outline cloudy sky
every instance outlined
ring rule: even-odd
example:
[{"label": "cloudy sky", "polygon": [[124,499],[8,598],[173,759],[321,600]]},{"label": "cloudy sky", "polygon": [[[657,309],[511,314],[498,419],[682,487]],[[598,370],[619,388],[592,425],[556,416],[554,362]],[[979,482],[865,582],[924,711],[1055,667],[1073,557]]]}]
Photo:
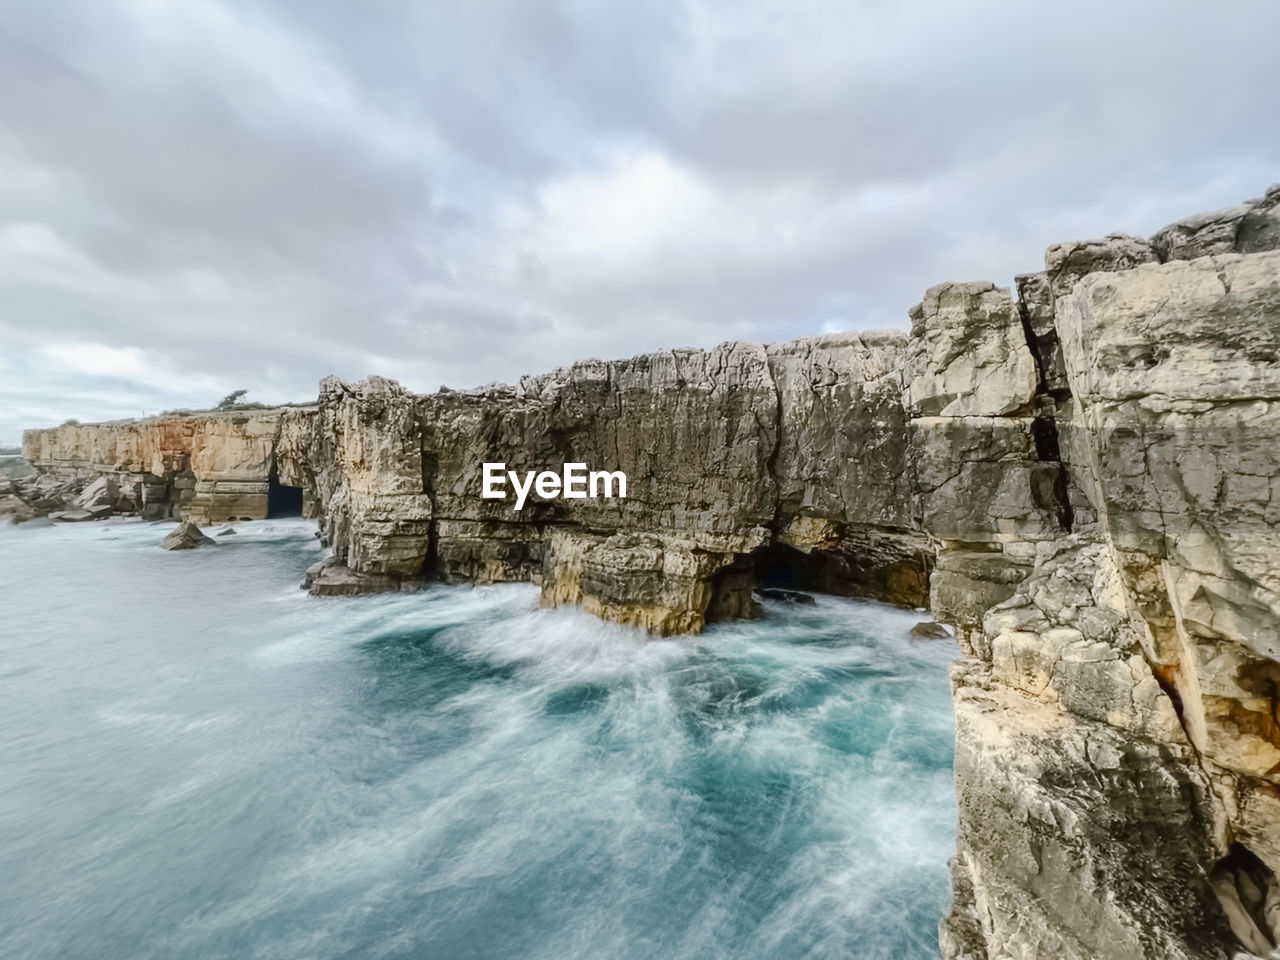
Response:
[{"label": "cloudy sky", "polygon": [[392,375],[418,391],[508,379],[575,360],[740,338],[771,341],[830,330],[906,326],[906,311],[928,285],[946,279],[1010,279],[1039,265],[1045,245],[1120,230],[1148,234],[1176,217],[1257,196],[1280,175],[1280,106],[1275,71],[1280,5],[1271,0],[1033,3],[1022,0],[735,0],[731,2],[503,2],[113,0],[0,2],[0,442],[17,441],[22,427],[209,405],[236,387],[263,401],[308,399],[321,376]]}]

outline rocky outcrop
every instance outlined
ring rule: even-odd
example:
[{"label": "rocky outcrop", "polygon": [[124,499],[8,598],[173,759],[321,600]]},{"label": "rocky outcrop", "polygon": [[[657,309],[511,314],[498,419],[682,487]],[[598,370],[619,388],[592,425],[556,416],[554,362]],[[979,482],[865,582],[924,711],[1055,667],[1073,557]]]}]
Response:
[{"label": "rocky outcrop", "polygon": [[1161,262],[1196,259],[1203,256],[1261,252],[1280,248],[1280,185],[1272,185],[1264,197],[1218,211],[1196,215],[1163,228],[1152,237],[1152,245]]},{"label": "rocky outcrop", "polygon": [[163,549],[173,551],[193,549],[203,546],[209,546],[216,545],[216,541],[205,535],[197,525],[189,521],[183,521],[176,528],[163,538],[161,545]]},{"label": "rocky outcrop", "polygon": [[[1266,200],[1165,228],[1150,243],[1125,236],[1050,248],[1043,278],[1020,282],[1023,329],[1042,376],[1025,425],[1016,414],[919,435],[922,470],[957,436],[970,439],[963,458],[983,465],[959,471],[948,501],[929,507],[941,543],[931,602],[935,617],[956,624],[964,655],[955,671],[959,853],[953,864],[953,906],[940,934],[948,958],[1227,958],[1243,950],[1266,956],[1280,931],[1277,693],[1280,601],[1276,561],[1280,521],[1272,491],[1280,467],[1280,251],[1235,252],[1255,242],[1280,193],[1273,187]],[[967,517],[954,504],[977,501],[1001,507]],[[1028,496],[1017,510],[1007,507],[1010,480]],[[988,310],[965,325],[987,326]]]},{"label": "rocky outcrop", "polygon": [[[15,483],[19,494],[38,515],[51,514],[67,507],[91,510],[97,518],[110,515],[138,515],[150,520],[177,517],[204,523],[238,519],[260,519],[268,516],[273,486],[280,483],[276,452],[284,422],[311,417],[314,408],[284,408],[246,411],[211,412],[85,425],[73,423],[54,428],[25,432],[23,453],[38,475]],[[91,495],[92,506],[81,499]]]},{"label": "rocky outcrop", "polygon": [[[708,621],[752,615],[757,570],[778,564],[772,549],[806,560],[791,564],[808,585],[911,605],[925,602],[931,550],[914,517],[900,374],[906,342],[899,334],[820,337],[774,347],[729,342],[711,351],[667,351],[614,362],[588,361],[516,384],[418,397],[379,377],[351,385],[331,378],[322,384],[318,414],[297,437],[284,430],[281,451],[297,451],[294,471],[316,490],[327,540],[346,572],[327,572],[312,582],[315,593],[341,577],[343,593],[354,592],[353,577],[384,588],[434,577],[450,582],[534,581],[548,605],[579,604],[608,619],[642,626],[656,633],[697,632]],[[570,500],[535,497],[523,508],[480,497],[483,462],[501,462],[517,473],[580,462],[627,475],[627,497]],[[832,450],[840,451],[842,470],[830,470]]]}]

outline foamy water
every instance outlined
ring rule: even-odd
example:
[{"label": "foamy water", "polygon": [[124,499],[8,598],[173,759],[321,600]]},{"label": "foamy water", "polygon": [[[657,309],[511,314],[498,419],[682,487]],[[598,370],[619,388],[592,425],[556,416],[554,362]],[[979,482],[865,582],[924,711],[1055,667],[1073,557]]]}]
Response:
[{"label": "foamy water", "polygon": [[310,522],[243,523],[216,548],[170,554],[155,547],[167,528],[133,522],[0,530],[0,956],[18,958],[547,958],[936,958],[936,925],[947,903],[945,860],[954,848],[951,717],[946,672],[953,646],[907,635],[918,615],[860,602],[821,597],[815,606],[767,605],[767,620],[715,627],[703,637],[656,641],[576,612],[539,610],[534,587],[436,588],[414,595],[319,601],[296,589],[303,570],[320,555]]}]

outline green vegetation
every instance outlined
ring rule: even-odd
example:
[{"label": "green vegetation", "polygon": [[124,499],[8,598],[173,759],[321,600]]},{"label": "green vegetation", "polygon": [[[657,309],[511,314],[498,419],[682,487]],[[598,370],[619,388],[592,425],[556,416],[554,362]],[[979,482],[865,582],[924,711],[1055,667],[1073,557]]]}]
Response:
[{"label": "green vegetation", "polygon": [[221,410],[231,410],[246,406],[240,402],[248,392],[245,388],[234,391],[223,398],[217,405],[216,409]]}]

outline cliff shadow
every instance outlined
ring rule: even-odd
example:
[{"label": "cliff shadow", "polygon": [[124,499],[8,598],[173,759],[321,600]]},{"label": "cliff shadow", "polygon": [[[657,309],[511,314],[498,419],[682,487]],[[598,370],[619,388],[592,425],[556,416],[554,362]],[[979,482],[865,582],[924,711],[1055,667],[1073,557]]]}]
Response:
[{"label": "cliff shadow", "polygon": [[780,541],[769,544],[750,554],[753,581],[757,590],[815,592],[878,600],[909,609],[928,605],[929,579],[934,563],[934,552],[923,537],[899,534],[848,532],[824,546],[803,551]]}]

